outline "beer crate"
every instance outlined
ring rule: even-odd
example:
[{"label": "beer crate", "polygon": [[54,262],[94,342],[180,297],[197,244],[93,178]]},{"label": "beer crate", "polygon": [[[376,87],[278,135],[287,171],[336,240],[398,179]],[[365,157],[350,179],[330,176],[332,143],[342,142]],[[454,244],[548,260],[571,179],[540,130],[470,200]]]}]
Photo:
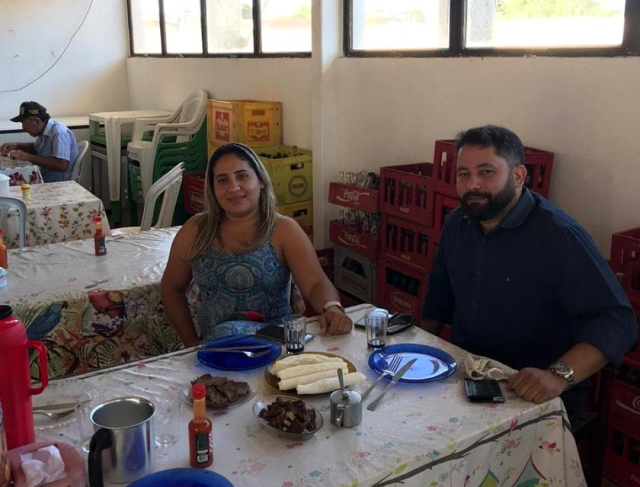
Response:
[{"label": "beer crate", "polygon": [[270,176],[279,205],[289,205],[313,199],[313,182],[312,155],[311,151],[300,149],[295,146],[277,145],[279,146],[256,148],[256,152]]},{"label": "beer crate", "polygon": [[640,227],[612,234],[611,259],[611,266],[614,272],[620,276],[622,285],[629,298],[636,301],[640,301]]},{"label": "beer crate", "polygon": [[207,146],[207,161],[210,160],[210,159],[213,154],[218,148],[222,146],[223,145],[218,144],[208,143]]},{"label": "beer crate", "polygon": [[389,215],[383,214],[382,218],[381,233],[382,237],[381,248],[382,255],[386,259],[412,266],[423,271],[430,272],[436,249],[436,233],[435,229],[413,223],[406,220]]},{"label": "beer crate", "polygon": [[[456,197],[456,162],[457,156],[454,140],[437,140],[435,144],[433,177],[436,181],[436,190],[440,193],[452,197]],[[524,164],[527,169],[527,177],[525,181],[525,186],[546,198],[549,192],[554,159],[554,153],[533,148],[525,147]]]},{"label": "beer crate", "polygon": [[338,222],[336,219],[330,222],[330,240],[334,243],[372,260],[376,260],[379,254],[380,248],[380,242],[378,238],[372,238],[371,235],[362,233]]},{"label": "beer crate", "polygon": [[383,258],[378,259],[378,302],[387,309],[393,312],[411,313],[416,320],[420,320],[421,311],[428,284],[428,276],[422,271]]},{"label": "beer crate", "polygon": [[380,176],[380,208],[382,212],[415,222],[422,225],[433,227],[435,186],[435,181],[432,177],[433,165],[425,163],[383,167]]},{"label": "beer crate", "polygon": [[438,193],[436,193],[435,198],[434,226],[436,230],[437,237],[436,241],[439,241],[439,237],[441,233],[444,223],[450,212],[460,206],[460,203],[457,197],[453,197]]},{"label": "beer crate", "polygon": [[205,173],[184,173],[182,182],[183,198],[183,204],[185,211],[191,214],[203,213],[205,205],[204,184]]},{"label": "beer crate", "polygon": [[305,202],[293,204],[292,205],[280,206],[276,208],[277,212],[293,219],[297,222],[313,242],[313,201],[305,201]]},{"label": "beer crate", "polygon": [[336,288],[346,291],[364,302],[371,303],[375,301],[376,297],[376,287],[377,283],[376,276],[377,270],[375,261],[362,256],[340,246],[335,246],[335,284]]},{"label": "beer crate", "polygon": [[610,416],[622,419],[637,422],[640,426],[640,388],[618,379],[614,379],[611,390],[611,400],[609,406],[609,410]]},{"label": "beer crate", "polygon": [[379,195],[380,191],[376,189],[362,188],[361,187],[331,182],[329,190],[329,202],[341,206],[373,213],[379,212]]},{"label": "beer crate", "polygon": [[207,111],[207,127],[208,131],[207,140],[209,144],[226,144],[230,142],[240,142],[252,147],[264,147],[282,144],[282,105],[278,102],[274,102],[247,100],[208,100]]},{"label": "beer crate", "polygon": [[635,344],[632,349],[625,353],[623,361],[627,364],[637,369],[640,369],[640,303],[633,300],[631,302],[634,313],[639,326],[639,331],[637,339]]},{"label": "beer crate", "polygon": [[640,422],[611,417],[609,421],[603,471],[604,475],[622,487],[637,487],[640,482]]}]

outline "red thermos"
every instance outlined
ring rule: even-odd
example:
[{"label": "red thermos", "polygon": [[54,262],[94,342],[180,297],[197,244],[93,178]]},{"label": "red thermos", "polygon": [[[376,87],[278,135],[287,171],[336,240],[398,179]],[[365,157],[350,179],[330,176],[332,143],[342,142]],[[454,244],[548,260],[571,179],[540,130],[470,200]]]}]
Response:
[{"label": "red thermos", "polygon": [[[31,443],[35,441],[31,396],[41,393],[48,384],[47,363],[46,350],[41,342],[27,339],[26,328],[22,322],[12,314],[11,306],[1,305],[0,310],[0,396],[6,429],[7,443],[9,450]],[[28,352],[28,348],[35,348],[39,354],[41,385],[36,388],[31,388],[31,381]]]}]

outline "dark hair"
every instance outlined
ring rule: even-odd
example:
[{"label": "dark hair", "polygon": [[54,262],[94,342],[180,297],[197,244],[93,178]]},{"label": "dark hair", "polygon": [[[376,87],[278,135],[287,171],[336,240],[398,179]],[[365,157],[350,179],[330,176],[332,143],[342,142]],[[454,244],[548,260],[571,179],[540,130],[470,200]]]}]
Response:
[{"label": "dark hair", "polygon": [[511,168],[524,164],[524,147],[520,138],[512,131],[503,127],[491,125],[485,125],[485,126],[473,128],[459,133],[456,138],[456,152],[459,152],[462,147],[466,145],[484,148],[493,147],[495,151],[496,155],[505,159]]}]

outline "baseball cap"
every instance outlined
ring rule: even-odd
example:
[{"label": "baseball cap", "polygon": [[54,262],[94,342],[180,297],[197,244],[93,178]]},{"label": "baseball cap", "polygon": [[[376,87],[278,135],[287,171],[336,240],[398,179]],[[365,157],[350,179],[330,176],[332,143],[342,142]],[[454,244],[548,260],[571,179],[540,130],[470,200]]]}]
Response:
[{"label": "baseball cap", "polygon": [[12,122],[21,122],[30,117],[37,117],[42,118],[48,116],[46,108],[38,103],[34,101],[23,102],[20,106],[20,111],[19,115],[11,119]]}]

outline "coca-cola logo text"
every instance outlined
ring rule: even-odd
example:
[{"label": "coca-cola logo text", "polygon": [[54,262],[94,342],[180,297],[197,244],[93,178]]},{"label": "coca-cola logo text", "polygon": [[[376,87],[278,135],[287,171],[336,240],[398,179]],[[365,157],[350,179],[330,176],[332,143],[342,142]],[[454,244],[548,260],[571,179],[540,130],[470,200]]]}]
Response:
[{"label": "coca-cola logo text", "polygon": [[338,236],[338,240],[342,243],[347,246],[354,247],[359,247],[364,249],[368,248],[360,242],[360,236],[346,232],[345,231],[342,235]]},{"label": "coca-cola logo text", "polygon": [[368,192],[363,192],[355,190],[344,190],[342,194],[335,197],[338,201],[358,203],[361,196],[368,196],[371,194]]}]

